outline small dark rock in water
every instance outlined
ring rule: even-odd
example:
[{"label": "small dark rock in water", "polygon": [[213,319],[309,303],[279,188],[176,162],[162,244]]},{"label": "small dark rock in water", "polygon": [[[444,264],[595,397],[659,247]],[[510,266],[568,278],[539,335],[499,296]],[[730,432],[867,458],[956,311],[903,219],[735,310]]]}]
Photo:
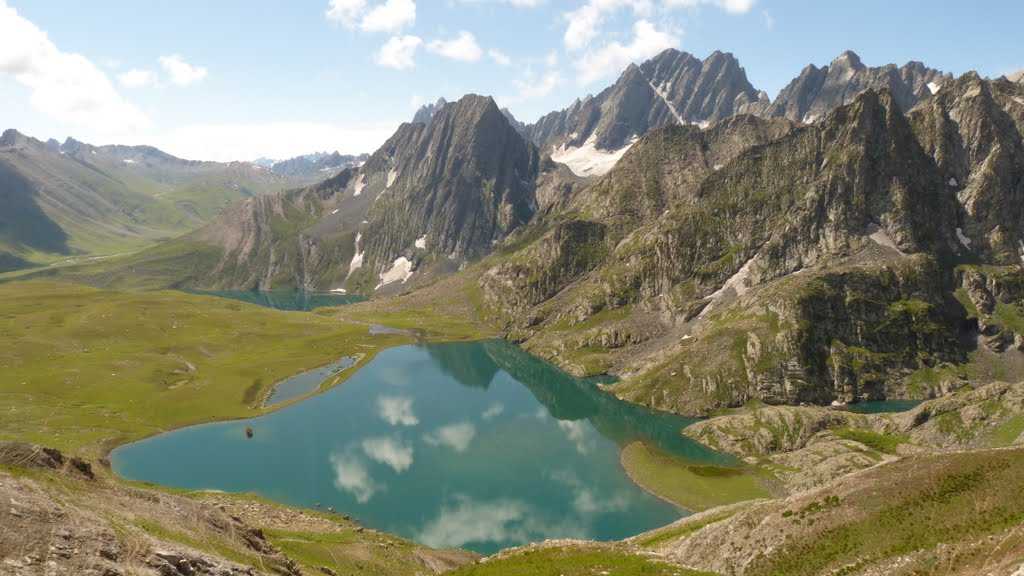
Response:
[{"label": "small dark rock in water", "polygon": [[254,430],[250,427],[246,427],[245,433],[247,438],[253,438],[254,434]]}]

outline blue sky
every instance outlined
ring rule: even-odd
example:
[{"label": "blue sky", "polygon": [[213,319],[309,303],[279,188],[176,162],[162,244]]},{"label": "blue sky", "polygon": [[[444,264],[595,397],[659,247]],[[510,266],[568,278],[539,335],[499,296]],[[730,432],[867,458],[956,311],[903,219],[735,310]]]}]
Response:
[{"label": "blue sky", "polygon": [[372,151],[422,104],[442,96],[450,100],[469,92],[491,95],[525,122],[609,85],[629,61],[641,61],[670,45],[703,58],[716,49],[736,54],[754,86],[773,96],[808,63],[825,65],[846,48],[856,51],[869,66],[914,59],[957,75],[973,69],[991,77],[1024,68],[1023,2],[1016,0],[977,1],[865,0],[854,2],[795,0],[262,0],[0,0],[0,127],[13,127],[40,138],[72,136],[95,143],[148,143],[188,158],[224,160],[290,156],[315,150]]}]

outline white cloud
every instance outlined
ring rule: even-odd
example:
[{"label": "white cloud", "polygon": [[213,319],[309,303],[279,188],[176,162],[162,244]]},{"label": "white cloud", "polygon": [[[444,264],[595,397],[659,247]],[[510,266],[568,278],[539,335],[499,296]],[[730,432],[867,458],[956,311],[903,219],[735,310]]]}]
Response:
[{"label": "white cloud", "polygon": [[601,28],[608,14],[623,8],[631,8],[637,15],[644,16],[649,14],[653,7],[651,0],[588,0],[584,5],[563,15],[568,24],[563,38],[566,48],[572,51],[580,50],[588,46],[592,40],[598,36]]},{"label": "white cloud", "polygon": [[412,398],[404,396],[380,396],[377,400],[378,414],[381,418],[393,426],[416,426],[419,422],[413,411],[412,405],[413,401]]},{"label": "white cloud", "polygon": [[5,0],[0,1],[0,73],[12,76],[17,82],[30,90],[32,107],[53,119],[91,128],[104,133],[122,133],[136,131],[149,125],[149,120],[146,115],[120,95],[104,72],[84,56],[60,51],[47,35],[30,21],[20,16],[15,9],[8,6]]},{"label": "white cloud", "polygon": [[488,50],[489,57],[497,64],[501,66],[510,66],[512,63],[511,59],[507,55],[500,51],[495,49]]},{"label": "white cloud", "polygon": [[148,86],[155,83],[155,75],[152,71],[143,69],[132,69],[118,75],[118,80],[121,85],[127,88],[138,88]]},{"label": "white cloud", "polygon": [[399,70],[409,69],[415,67],[415,54],[417,50],[422,43],[422,39],[415,36],[407,35],[405,36],[395,36],[389,39],[380,49],[375,56],[375,61],[378,65]]},{"label": "white cloud", "polygon": [[629,63],[642,61],[651,58],[666,49],[677,46],[681,40],[675,35],[666,31],[659,30],[648,20],[639,20],[633,25],[634,38],[627,44],[615,41],[584,54],[576,63],[577,79],[580,84],[585,85],[609,76],[620,73]]},{"label": "white cloud", "polygon": [[424,436],[424,441],[433,446],[445,446],[452,449],[457,452],[463,452],[467,450],[476,433],[476,429],[474,425],[468,422],[459,423],[443,426],[435,431]]},{"label": "white cloud", "polygon": [[529,516],[529,509],[524,503],[513,501],[477,502],[463,497],[452,507],[444,507],[437,518],[426,525],[415,540],[435,548],[459,548],[469,543],[500,542],[526,543],[529,539],[529,534],[520,526]]},{"label": "white cloud", "polygon": [[588,425],[581,421],[575,421],[559,420],[557,423],[558,427],[565,433],[567,437],[575,446],[578,453],[585,455],[589,453],[592,447],[592,444],[588,435]]},{"label": "white cloud", "polygon": [[413,448],[393,438],[385,437],[374,437],[363,440],[361,445],[364,452],[367,456],[375,461],[390,467],[398,474],[410,468],[413,462]]},{"label": "white cloud", "polygon": [[173,55],[160,57],[159,61],[161,66],[168,75],[172,83],[181,86],[187,86],[203,80],[208,74],[208,70],[204,67],[192,65],[185,61],[180,55],[175,54]]},{"label": "white cloud", "polygon": [[311,150],[338,150],[344,153],[372,152],[390,137],[398,126],[398,122],[360,125],[338,125],[326,123],[295,121],[246,124],[193,124],[174,128],[167,133],[143,143],[154,145],[170,153],[184,158],[221,161],[251,160],[260,157],[289,158],[304,154]]},{"label": "white cloud", "polygon": [[518,91],[512,102],[520,102],[544,97],[551,93],[562,81],[562,77],[559,71],[554,69],[549,69],[539,76],[528,73],[524,79],[514,81]]},{"label": "white cloud", "polygon": [[397,32],[415,23],[416,15],[416,5],[415,0],[385,0],[374,5],[368,4],[366,0],[330,0],[325,16],[329,20],[338,22],[350,29],[358,28],[367,32]]},{"label": "white cloud", "polygon": [[765,27],[769,31],[774,29],[776,21],[774,17],[767,11],[763,11],[762,14]]},{"label": "white cloud", "polygon": [[334,469],[335,475],[334,484],[338,489],[352,494],[359,503],[366,503],[378,492],[385,488],[373,480],[363,462],[357,458],[350,455],[331,454],[330,462]]},{"label": "white cloud", "polygon": [[416,5],[414,0],[388,0],[370,9],[361,19],[360,28],[365,31],[374,32],[395,32],[413,24],[416,18]]},{"label": "white cloud", "polygon": [[461,31],[455,36],[449,39],[432,41],[426,46],[429,51],[449,59],[466,62],[474,62],[479,61],[483,53],[473,34],[467,31]]},{"label": "white cloud", "polygon": [[504,406],[501,402],[496,402],[486,409],[482,414],[482,418],[485,420],[490,420],[500,415],[504,412]]},{"label": "white cloud", "polygon": [[756,0],[664,0],[667,7],[685,7],[692,8],[701,5],[712,5],[733,14],[743,14],[749,12],[755,4]]},{"label": "white cloud", "polygon": [[366,0],[331,0],[325,15],[330,20],[337,21],[350,28],[355,26],[359,16],[365,11],[366,5]]},{"label": "white cloud", "polygon": [[574,538],[583,539],[589,536],[581,522],[574,518],[562,518],[550,525],[544,521],[544,511],[532,508],[522,501],[502,500],[479,502],[464,496],[458,496],[453,505],[444,506],[437,517],[426,524],[414,540],[435,548],[459,548],[471,543],[519,544],[551,538]]}]

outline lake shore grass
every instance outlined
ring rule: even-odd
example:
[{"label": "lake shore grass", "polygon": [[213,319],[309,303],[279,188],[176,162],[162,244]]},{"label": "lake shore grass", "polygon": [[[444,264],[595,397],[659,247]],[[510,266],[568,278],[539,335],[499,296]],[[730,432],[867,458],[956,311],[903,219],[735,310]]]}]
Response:
[{"label": "lake shore grass", "polygon": [[[113,447],[181,427],[215,421],[250,418],[287,406],[290,402],[264,409],[262,401],[275,383],[316,366],[326,365],[342,356],[358,356],[360,361],[321,389],[336,386],[386,348],[415,342],[471,339],[484,333],[463,320],[443,322],[438,314],[418,316],[416,311],[399,311],[378,321],[371,313],[348,319],[338,316],[336,308],[319,310],[314,313],[277,311],[232,300],[173,291],[145,292],[103,290],[70,283],[34,281],[0,283],[0,439],[35,442],[89,458],[103,458]],[[369,323],[387,323],[394,320],[400,329],[409,326],[428,328],[418,333],[370,334]]]},{"label": "lake shore grass", "polygon": [[640,442],[634,442],[623,448],[620,458],[622,466],[633,482],[651,494],[688,511],[699,512],[720,506],[772,496],[761,481],[759,471],[746,467],[730,467],[712,466],[684,461]]}]

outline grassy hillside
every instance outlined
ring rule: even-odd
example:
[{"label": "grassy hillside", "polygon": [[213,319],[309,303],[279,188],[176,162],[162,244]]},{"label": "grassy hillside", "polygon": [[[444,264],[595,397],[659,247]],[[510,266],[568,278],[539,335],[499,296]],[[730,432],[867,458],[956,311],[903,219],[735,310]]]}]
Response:
[{"label": "grassy hillside", "polygon": [[[412,341],[408,334],[370,335],[367,322],[341,321],[326,314],[275,311],[235,301],[175,292],[114,292],[61,283],[29,282],[0,284],[0,439],[31,441],[94,457],[113,445],[185,425],[214,420],[255,416],[261,413],[260,402],[273,384],[291,375],[347,355],[360,355],[364,364],[380,349]],[[471,326],[449,322],[427,337],[454,338],[476,335]]]},{"label": "grassy hillside", "polygon": [[184,161],[148,147],[95,147],[73,142],[58,148],[8,130],[0,143],[0,230],[0,272],[28,266],[80,259],[83,255],[112,254],[135,250],[161,240],[178,236],[209,221],[230,204],[244,198],[275,192],[306,183],[309,179],[281,176],[245,163],[230,164]]}]

